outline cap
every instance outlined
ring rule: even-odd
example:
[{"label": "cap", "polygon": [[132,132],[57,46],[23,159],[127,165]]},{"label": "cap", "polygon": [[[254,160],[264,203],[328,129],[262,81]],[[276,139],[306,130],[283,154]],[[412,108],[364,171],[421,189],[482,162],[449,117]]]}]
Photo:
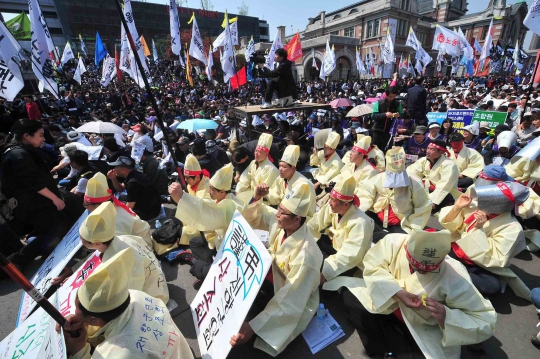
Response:
[{"label": "cap", "polygon": [[214,121],[221,122],[221,117],[219,116],[215,116],[213,119]]},{"label": "cap", "polygon": [[499,132],[510,131],[510,128],[508,126],[501,124],[497,125],[494,129],[494,132]]},{"label": "cap", "polygon": [[108,165],[112,167],[120,166],[130,168],[134,168],[135,166],[135,162],[132,158],[125,156],[121,156],[114,162],[108,162]]},{"label": "cap", "polygon": [[371,137],[369,136],[362,136],[362,137],[358,139],[355,145],[353,146],[352,151],[354,151],[361,154],[367,155],[369,152],[371,144]]},{"label": "cap", "polygon": [[386,170],[385,177],[384,188],[393,188],[406,187],[410,185],[410,180],[408,176],[406,171],[405,164],[406,154],[402,146],[397,148],[389,149],[386,153]]},{"label": "cap", "polygon": [[499,214],[509,212],[513,209],[515,209],[517,214],[517,207],[524,203],[528,198],[530,194],[529,188],[516,182],[500,182],[493,185],[474,187],[470,189],[471,198],[477,199],[477,203],[478,210],[486,212],[488,214]]},{"label": "cap", "polygon": [[217,150],[216,142],[212,141],[213,140],[208,140],[206,143],[206,149],[207,153],[211,154],[212,153]]},{"label": "cap", "polygon": [[229,191],[231,190],[232,183],[234,170],[233,164],[229,163],[217,171],[214,175],[210,180],[210,185],[218,190]]},{"label": "cap", "polygon": [[189,176],[194,176],[202,174],[202,171],[199,163],[197,159],[194,155],[190,154],[188,154],[185,161],[184,168],[184,175]]},{"label": "cap", "polygon": [[269,134],[263,133],[259,137],[256,149],[260,150],[264,152],[268,153],[271,147],[273,140],[273,136]]},{"label": "cap", "polygon": [[490,129],[489,124],[488,122],[483,121],[481,122],[480,123],[479,128]]},{"label": "cap", "polygon": [[413,134],[421,134],[421,135],[425,134],[428,130],[425,126],[417,126],[414,131]]},{"label": "cap", "polygon": [[185,145],[190,143],[190,139],[186,137],[180,137],[178,141],[176,142],[180,145]]},{"label": "cap", "polygon": [[338,145],[340,140],[340,136],[339,134],[335,132],[331,132],[328,136],[328,137],[325,143],[325,146],[327,146],[335,150],[336,149]]},{"label": "cap", "polygon": [[98,242],[100,243],[109,241],[114,238],[115,234],[116,216],[117,218],[116,208],[112,202],[105,202],[100,204],[98,208],[88,215],[88,216],[79,228],[79,233],[82,238],[89,242],[94,243]]},{"label": "cap", "polygon": [[69,133],[68,131],[67,138],[71,141],[75,141],[81,138],[81,134],[78,132],[74,131],[70,131]]},{"label": "cap", "polygon": [[406,256],[412,266],[421,271],[432,271],[438,269],[446,256],[450,252],[451,244],[451,233],[448,231],[431,232],[412,230],[409,235],[409,239],[406,245]]},{"label": "cap", "polygon": [[112,195],[108,192],[109,188],[105,175],[98,171],[93,177],[88,180],[84,197],[84,202],[91,203],[96,203],[95,200],[98,199],[102,199],[101,203],[102,202],[106,202],[110,197]]},{"label": "cap", "polygon": [[307,183],[303,183],[298,186],[296,186],[290,191],[286,195],[281,202],[284,207],[292,213],[298,216],[302,217],[306,217],[310,207],[310,188]]},{"label": "cap", "polygon": [[81,305],[87,310],[94,313],[104,313],[120,307],[129,297],[129,279],[133,269],[134,261],[134,253],[132,248],[126,248],[116,254],[111,258],[99,266],[86,280],[81,286],[77,292],[77,296]]},{"label": "cap", "polygon": [[517,142],[517,136],[514,132],[510,131],[502,131],[497,137],[497,142],[498,148],[502,148],[503,147],[509,149]]},{"label": "cap", "polygon": [[497,165],[488,165],[479,173],[478,177],[475,182],[475,186],[478,187],[496,184],[498,182],[514,181],[514,179],[507,174],[505,168],[501,166]]},{"label": "cap", "polygon": [[[339,200],[346,202],[354,201],[356,196],[355,197],[356,182],[355,178],[351,176],[348,176],[341,181],[336,184],[330,193],[330,196]],[[354,205],[359,205],[359,200],[357,204]]]},{"label": "cap", "polygon": [[463,131],[467,131],[476,136],[479,135],[479,130],[480,126],[479,122],[474,122],[473,124],[463,127]]},{"label": "cap", "polygon": [[297,145],[288,145],[285,149],[281,159],[280,161],[286,162],[287,163],[292,166],[296,167],[300,154],[300,147]]},{"label": "cap", "polygon": [[440,128],[440,124],[436,123],[432,123],[428,125],[428,129],[435,128]]}]

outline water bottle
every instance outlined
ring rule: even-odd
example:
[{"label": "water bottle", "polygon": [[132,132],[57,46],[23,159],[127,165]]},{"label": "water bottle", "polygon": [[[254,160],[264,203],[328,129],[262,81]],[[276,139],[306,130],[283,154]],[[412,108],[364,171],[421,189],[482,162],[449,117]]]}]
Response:
[{"label": "water bottle", "polygon": [[162,225],[160,221],[158,220],[156,220],[155,224],[155,228],[157,229],[161,228]]},{"label": "water bottle", "polygon": [[317,311],[317,316],[318,320],[324,320],[326,316],[326,311],[325,307],[323,303],[320,303],[318,308]]}]

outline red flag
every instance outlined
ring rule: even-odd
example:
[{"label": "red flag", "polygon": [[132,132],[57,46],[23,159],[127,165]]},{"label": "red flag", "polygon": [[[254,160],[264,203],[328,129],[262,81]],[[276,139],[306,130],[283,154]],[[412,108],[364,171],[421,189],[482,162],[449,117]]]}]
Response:
[{"label": "red flag", "polygon": [[540,50],[538,50],[536,60],[535,66],[533,72],[534,74],[535,72],[535,77],[533,80],[533,84],[537,84],[540,83],[540,71],[537,69],[539,65],[540,57]]},{"label": "red flag", "polygon": [[232,89],[235,89],[247,83],[246,66],[244,66],[233,76],[230,79],[230,81]]},{"label": "red flag", "polygon": [[302,57],[302,49],[299,32],[297,32],[297,33],[284,47],[288,54],[287,58],[291,61],[295,61],[297,59]]},{"label": "red flag", "polygon": [[116,46],[115,47],[115,62],[116,66],[117,80],[118,82],[122,82],[123,80],[123,74],[119,67],[119,54],[118,54]]}]

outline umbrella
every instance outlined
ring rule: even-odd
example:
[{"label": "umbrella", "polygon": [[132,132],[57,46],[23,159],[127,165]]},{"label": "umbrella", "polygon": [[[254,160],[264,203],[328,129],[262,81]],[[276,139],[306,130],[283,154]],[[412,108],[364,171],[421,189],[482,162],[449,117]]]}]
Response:
[{"label": "umbrella", "polygon": [[350,110],[346,116],[347,117],[360,117],[365,115],[370,114],[373,112],[372,105],[370,104],[363,104],[353,108],[351,111]]},{"label": "umbrella", "polygon": [[441,89],[442,90],[438,90],[434,92],[437,94],[446,94],[450,93],[450,91]]},{"label": "umbrella", "polygon": [[206,119],[189,119],[185,121],[184,121],[177,126],[177,129],[184,129],[189,131],[190,132],[194,132],[200,130],[213,129],[217,129],[218,125],[215,121]]},{"label": "umbrella", "polygon": [[364,100],[367,103],[372,103],[376,102],[380,100],[379,98],[368,98]]},{"label": "umbrella", "polygon": [[76,129],[77,132],[83,133],[116,134],[124,135],[126,132],[120,127],[115,124],[108,122],[98,121],[94,121],[96,122],[91,122],[87,123]]},{"label": "umbrella", "polygon": [[341,98],[334,100],[329,104],[333,107],[331,108],[346,107],[353,106],[353,102],[348,99],[344,98]]}]

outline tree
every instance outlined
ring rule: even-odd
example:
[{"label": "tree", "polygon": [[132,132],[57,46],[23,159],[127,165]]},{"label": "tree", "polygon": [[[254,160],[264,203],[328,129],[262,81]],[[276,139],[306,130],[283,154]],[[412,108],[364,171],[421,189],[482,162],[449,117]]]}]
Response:
[{"label": "tree", "polygon": [[176,3],[179,7],[183,7],[184,5],[187,6],[188,0],[175,0]]},{"label": "tree", "polygon": [[212,4],[211,0],[201,0],[201,4],[204,10],[212,10],[214,9],[214,5]]},{"label": "tree", "polygon": [[246,1],[242,1],[242,2],[241,6],[237,8],[238,10],[238,14],[241,15],[245,16],[248,15],[249,10],[249,6],[244,2]]}]

